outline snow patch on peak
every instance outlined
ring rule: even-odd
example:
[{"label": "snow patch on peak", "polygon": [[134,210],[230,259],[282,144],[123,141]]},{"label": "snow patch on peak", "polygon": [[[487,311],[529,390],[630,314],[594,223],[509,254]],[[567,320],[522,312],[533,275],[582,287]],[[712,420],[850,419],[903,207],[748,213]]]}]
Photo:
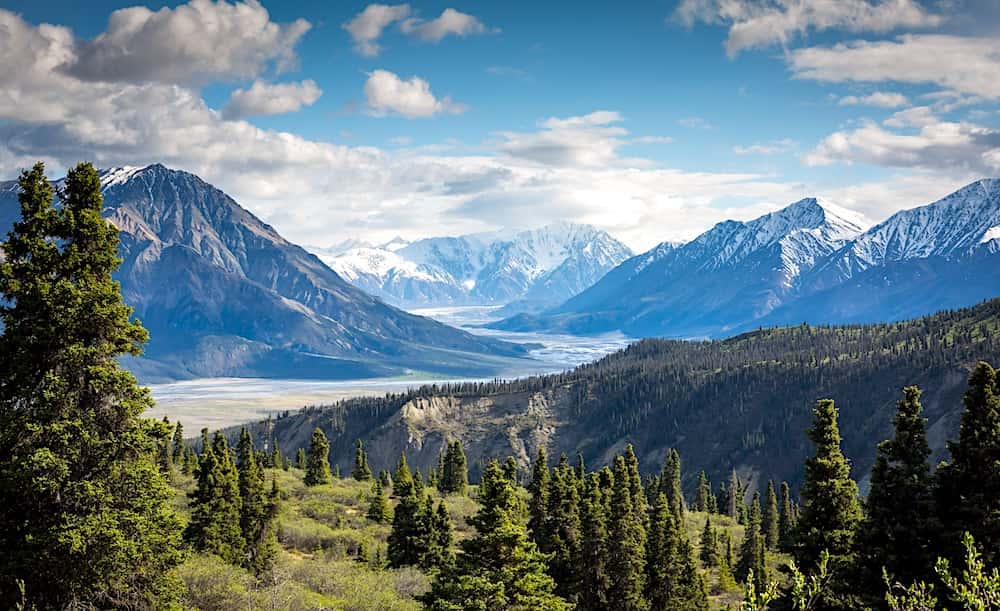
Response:
[{"label": "snow patch on peak", "polygon": [[1000,239],[1000,226],[995,226],[988,229],[984,234],[979,243],[983,244],[991,241]]},{"label": "snow patch on peak", "polygon": [[114,186],[125,184],[137,174],[151,166],[148,165],[144,166],[121,166],[108,169],[100,173],[101,186],[102,191]]}]

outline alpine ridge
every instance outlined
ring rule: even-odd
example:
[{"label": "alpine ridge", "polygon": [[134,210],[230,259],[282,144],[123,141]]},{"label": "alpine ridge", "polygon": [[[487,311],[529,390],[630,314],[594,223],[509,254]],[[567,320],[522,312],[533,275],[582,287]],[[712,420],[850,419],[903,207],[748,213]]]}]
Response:
[{"label": "alpine ridge", "polygon": [[539,310],[562,302],[590,286],[611,269],[632,255],[626,246],[605,232],[590,226],[571,223],[557,223],[532,230],[491,232],[453,237],[429,238],[407,243],[397,239],[380,246],[356,243],[346,249],[340,246],[313,250],[345,279],[392,304],[410,308],[419,307],[471,305],[503,305],[506,312]]},{"label": "alpine ridge", "polygon": [[690,242],[675,248],[660,247],[628,260],[586,291],[536,316],[515,316],[493,324],[499,328],[514,330],[559,330],[582,334],[619,330],[633,336],[694,337],[722,337],[765,325],[808,323],[825,324],[902,320],[942,309],[968,306],[1000,293],[1000,180],[984,178],[932,204],[899,212],[874,227],[861,215],[816,198],[808,198],[749,222],[724,221]]},{"label": "alpine ridge", "polygon": [[[106,216],[120,231],[122,265],[116,275],[126,300],[152,336],[144,356],[127,364],[146,381],[195,377],[231,376],[351,378],[401,374],[414,370],[459,375],[491,375],[525,352],[520,346],[480,337],[396,309],[350,285],[314,255],[289,242],[223,192],[192,174],[156,164],[142,167],[118,167],[100,173]],[[6,182],[0,186],[0,230],[5,234],[18,210],[16,185]]]}]

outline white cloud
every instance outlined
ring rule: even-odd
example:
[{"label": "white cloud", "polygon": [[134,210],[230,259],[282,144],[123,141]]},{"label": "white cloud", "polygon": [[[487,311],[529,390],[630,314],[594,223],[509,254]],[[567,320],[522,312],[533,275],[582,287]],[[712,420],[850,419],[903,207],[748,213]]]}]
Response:
[{"label": "white cloud", "polygon": [[501,132],[502,141],[497,144],[497,149],[511,157],[539,164],[560,167],[599,167],[618,163],[617,150],[628,142],[623,138],[629,133],[623,128],[612,124],[620,123],[623,119],[619,113],[610,111],[597,111],[587,115],[564,118],[550,118],[540,123],[540,130],[529,132]]},{"label": "white cloud", "polygon": [[393,23],[407,18],[410,14],[410,8],[408,4],[393,5],[371,4],[349,22],[345,23],[343,27],[351,36],[354,41],[357,52],[364,56],[371,57],[377,56],[381,49],[377,42],[385,28]]},{"label": "white cloud", "polygon": [[829,82],[897,82],[934,85],[940,88],[991,99],[1000,98],[1000,79],[993,76],[1000,73],[1000,38],[994,37],[975,38],[947,35],[903,35],[894,40],[845,42],[829,47],[813,47],[794,50],[789,53],[789,63],[796,77]]},{"label": "white cloud", "polygon": [[828,165],[839,161],[849,163],[860,162],[886,167],[932,170],[953,175],[976,174],[993,175],[1000,171],[1000,130],[962,121],[945,121],[938,118],[926,107],[916,107],[895,113],[881,124],[867,120],[856,129],[835,132],[822,140],[803,160],[808,165],[817,166]]},{"label": "white cloud", "polygon": [[411,18],[404,21],[401,25],[402,31],[425,41],[438,42],[448,35],[454,35],[464,37],[486,33],[487,28],[479,19],[471,15],[463,13],[451,8],[446,8],[438,18],[428,21],[424,21],[417,18]]},{"label": "white cloud", "polygon": [[683,127],[694,129],[716,129],[715,125],[700,117],[695,116],[693,117],[687,117],[679,119],[677,123]]},{"label": "white cloud", "polygon": [[256,0],[231,4],[225,1],[193,0],[173,9],[165,7],[155,12],[140,6],[117,10],[111,14],[106,30],[92,40],[80,42],[79,47],[62,69],[83,80],[142,83],[155,82],[184,84],[217,79],[252,78],[271,65],[280,71],[295,63],[294,47],[312,25],[303,18],[285,26],[272,22],[266,9]]},{"label": "white cloud", "polygon": [[386,28],[395,23],[403,33],[425,42],[439,42],[448,35],[465,37],[487,33],[489,29],[476,17],[447,7],[439,17],[428,21],[414,16],[409,4],[390,5],[372,4],[342,26],[354,40],[356,52],[368,57],[376,57],[382,50],[378,42]]},{"label": "white cloud", "polygon": [[942,17],[929,13],[915,0],[682,0],[675,12],[675,18],[689,26],[697,22],[726,25],[730,28],[726,46],[727,52],[731,57],[746,49],[776,45],[786,45],[792,40],[809,32],[835,29],[853,32],[887,32],[902,28],[933,27],[943,22]]},{"label": "white cloud", "polygon": [[893,92],[875,92],[865,96],[846,96],[840,99],[838,104],[842,106],[849,106],[853,105],[870,106],[886,108],[895,108],[907,105],[909,101],[905,95]]},{"label": "white cloud", "polygon": [[733,147],[733,152],[738,155],[772,155],[787,152],[795,148],[797,144],[794,140],[786,138],[765,143],[757,143],[747,146],[742,146],[738,145]]},{"label": "white cloud", "polygon": [[634,144],[668,144],[673,142],[673,138],[668,136],[642,136],[633,138],[630,142]]},{"label": "white cloud", "polygon": [[233,91],[227,104],[223,110],[223,116],[228,119],[241,118],[250,116],[271,115],[298,111],[301,107],[311,105],[317,101],[323,92],[312,79],[299,82],[271,84],[256,80],[248,90],[238,89]]},{"label": "white cloud", "polygon": [[452,102],[449,96],[439,99],[434,96],[427,81],[415,76],[405,80],[393,73],[385,70],[374,70],[369,76],[364,86],[368,106],[373,114],[379,116],[394,112],[411,119],[429,117],[439,113],[460,114],[467,110],[466,106]]}]

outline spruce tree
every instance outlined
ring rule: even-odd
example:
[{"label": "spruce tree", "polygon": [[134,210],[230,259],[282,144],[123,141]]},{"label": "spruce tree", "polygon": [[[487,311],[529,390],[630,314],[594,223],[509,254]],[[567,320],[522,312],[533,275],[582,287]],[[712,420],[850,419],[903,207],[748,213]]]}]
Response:
[{"label": "spruce tree", "polygon": [[698,475],[697,490],[695,504],[695,510],[701,512],[708,512],[710,509],[710,499],[712,495],[711,485],[704,470],[701,470]]},{"label": "spruce tree", "polygon": [[117,229],[101,217],[102,200],[99,174],[90,163],[79,164],[69,172],[60,195],[61,207],[53,206],[53,190],[40,163],[22,173],[18,182],[20,215],[3,244],[0,271],[0,453],[0,607],[12,608],[19,597],[14,582],[23,584],[26,598],[41,609],[73,605],[170,607],[175,605],[180,587],[170,570],[180,562],[180,522],[170,507],[172,492],[154,462],[156,424],[140,417],[152,404],[151,394],[117,363],[120,356],[138,356],[149,335],[122,301],[119,284],[110,277],[119,265]]},{"label": "spruce tree", "polygon": [[503,470],[505,474],[515,487],[518,485],[518,466],[516,460],[513,456],[508,456],[503,465]]},{"label": "spruce tree", "polygon": [[330,446],[326,436],[320,428],[316,426],[312,435],[306,462],[306,469],[303,480],[306,486],[316,486],[331,483],[331,477],[329,461],[329,450]]},{"label": "spruce tree", "polygon": [[186,446],[184,442],[183,431],[183,426],[179,421],[174,428],[173,432],[172,447],[172,460],[174,465],[181,466],[183,465],[186,457],[185,452]]},{"label": "spruce tree", "polygon": [[241,530],[245,544],[245,553],[243,565],[259,573],[270,568],[272,558],[265,557],[274,550],[258,549],[259,545],[265,543],[271,509],[270,504],[271,500],[267,495],[263,470],[258,462],[252,438],[247,429],[242,428],[238,448],[238,478],[241,503],[240,522]]},{"label": "spruce tree", "polygon": [[556,593],[569,600],[575,593],[577,589],[575,561],[579,553],[580,541],[579,489],[574,469],[569,464],[567,458],[564,454],[553,472],[549,492],[547,513],[548,517],[548,536],[545,541],[548,547],[539,546],[540,550],[551,556],[548,561],[549,573],[556,582]]},{"label": "spruce tree", "polygon": [[699,544],[700,549],[699,553],[699,557],[703,565],[706,569],[718,566],[719,562],[718,541],[717,533],[711,523],[710,515],[706,517],[705,525],[702,532]]},{"label": "spruce tree", "polygon": [[550,472],[547,462],[547,455],[544,446],[540,446],[533,465],[532,474],[532,479],[528,486],[529,495],[528,510],[529,516],[528,529],[531,539],[542,549],[548,548],[548,515]]},{"label": "spruce tree", "polygon": [[306,454],[304,449],[300,447],[296,453],[296,468],[304,471],[306,467]]},{"label": "spruce tree", "polygon": [[685,508],[682,486],[682,477],[681,462],[679,454],[675,449],[670,449],[666,458],[660,480],[660,491],[666,495],[669,505],[675,516],[683,516]]},{"label": "spruce tree", "polygon": [[[616,456],[614,475],[608,515],[608,564],[607,569],[609,584],[607,599],[609,608],[625,611],[645,611],[650,608],[644,595],[646,559],[646,545],[644,510],[637,511],[631,471],[624,456]],[[643,505],[645,501],[644,495],[640,495]]]},{"label": "spruce tree", "polygon": [[703,580],[693,558],[693,552],[684,532],[683,518],[677,514],[676,504],[672,502],[661,492],[653,506],[647,543],[646,593],[650,609],[667,609],[681,611],[708,611],[708,602]]},{"label": "spruce tree", "polygon": [[961,420],[958,440],[947,442],[951,459],[939,467],[936,473],[936,491],[938,511],[943,527],[943,546],[952,547],[943,555],[957,561],[963,552],[960,546],[964,532],[969,532],[983,551],[983,559],[987,566],[997,566],[1000,562],[1000,383],[996,369],[984,362],[980,362],[970,375],[968,389],[963,398],[964,410]]},{"label": "spruce tree", "polygon": [[376,481],[372,483],[371,492],[369,496],[369,506],[366,515],[368,519],[376,523],[381,524],[389,522],[391,513],[388,501],[383,487],[380,482]]},{"label": "spruce tree", "polygon": [[356,452],[352,472],[352,477],[357,481],[369,481],[372,477],[372,473],[368,465],[367,456],[364,450],[362,441],[359,438],[356,442]]},{"label": "spruce tree", "polygon": [[578,611],[602,611],[608,608],[608,593],[610,586],[607,569],[609,549],[604,495],[601,489],[601,482],[598,474],[592,473],[587,477],[584,496],[581,502],[581,538],[576,580],[579,585],[577,604]]},{"label": "spruce tree", "polygon": [[856,483],[851,479],[849,464],[840,447],[841,439],[837,422],[837,411],[832,400],[819,400],[813,412],[814,418],[812,427],[808,432],[808,436],[815,446],[815,455],[806,461],[804,482],[802,490],[802,510],[796,528],[795,558],[803,570],[810,571],[816,568],[821,553],[826,549],[834,558],[848,555],[852,548],[854,534],[861,518],[861,514]]},{"label": "spruce tree", "polygon": [[204,447],[199,464],[195,489],[190,495],[191,518],[185,531],[185,538],[194,549],[218,556],[227,562],[236,565],[242,564],[245,550],[245,541],[241,527],[241,501],[238,475],[225,436],[216,431],[212,444]]},{"label": "spruce tree", "polygon": [[393,496],[401,498],[408,496],[413,493],[414,487],[414,480],[409,469],[405,454],[401,453],[400,457],[397,462],[397,466],[394,474],[392,478],[392,484]]},{"label": "spruce tree", "polygon": [[794,542],[795,520],[795,516],[792,504],[790,488],[787,482],[783,481],[781,484],[781,499],[779,509],[779,549],[784,552],[788,552],[792,550]]},{"label": "spruce tree", "polygon": [[763,533],[765,537],[766,546],[770,550],[777,550],[780,537],[780,523],[777,498],[773,481],[769,479],[767,489],[763,517]]},{"label": "spruce tree", "polygon": [[744,583],[752,576],[754,581],[753,585],[756,591],[765,591],[768,579],[765,561],[765,551],[766,547],[765,536],[762,530],[762,520],[759,493],[755,493],[748,511],[743,541],[740,548],[740,556],[735,569],[735,577]]},{"label": "spruce tree", "polygon": [[461,442],[457,440],[448,445],[448,449],[445,456],[444,471],[444,476],[442,480],[442,491],[446,493],[465,494],[468,483],[468,475],[467,460]]},{"label": "spruce tree", "polygon": [[431,590],[424,598],[426,608],[433,610],[454,610],[458,609],[568,611],[572,606],[553,593],[555,583],[545,572],[545,557],[528,538],[519,517],[523,507],[512,485],[495,459],[486,465],[479,488],[480,510],[468,520],[476,532],[475,536],[462,542],[462,550],[456,561],[455,568],[441,573],[434,581]]},{"label": "spruce tree", "polygon": [[392,526],[388,539],[388,560],[391,567],[414,566],[420,565],[427,553],[431,543],[425,511],[424,491],[418,480],[414,480],[404,457],[401,457],[397,469],[396,488],[399,501],[393,511]]},{"label": "spruce tree", "polygon": [[920,389],[911,386],[904,389],[904,398],[898,404],[894,421],[895,437],[879,444],[871,476],[871,487],[865,506],[865,516],[860,527],[857,545],[857,555],[865,592],[880,593],[872,598],[882,602],[883,567],[894,581],[907,584],[932,578],[935,555],[932,549],[931,533],[936,530],[932,519],[934,507],[929,457],[931,453],[926,434],[926,420],[921,416]]},{"label": "spruce tree", "polygon": [[435,571],[443,571],[451,568],[454,561],[454,555],[452,549],[454,538],[451,520],[443,500],[439,501],[433,513],[428,505],[427,512],[430,522],[428,551],[422,564],[425,569]]}]

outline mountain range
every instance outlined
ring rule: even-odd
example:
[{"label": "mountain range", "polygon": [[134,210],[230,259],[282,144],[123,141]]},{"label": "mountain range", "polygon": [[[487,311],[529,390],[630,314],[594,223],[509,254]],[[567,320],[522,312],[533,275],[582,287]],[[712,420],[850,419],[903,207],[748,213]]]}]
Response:
[{"label": "mountain range", "polygon": [[[156,164],[142,167],[120,167],[101,172],[105,216],[119,229],[123,262],[115,277],[121,284],[124,298],[150,332],[151,340],[143,357],[127,363],[144,381],[198,377],[245,376],[337,379],[397,375],[418,371],[460,376],[490,376],[526,353],[525,347],[471,334],[395,308],[349,284],[315,256],[288,241],[224,193],[192,174]],[[16,182],[0,183],[0,234],[5,234],[19,213]]]},{"label": "mountain range", "polygon": [[408,308],[471,305],[504,305],[504,312],[536,311],[559,304],[595,283],[608,271],[633,255],[627,247],[607,233],[591,226],[571,223],[556,223],[532,230],[496,232],[422,239],[411,243],[398,238],[382,245],[365,244],[352,239],[331,247],[312,250],[341,276],[367,292],[395,305]]},{"label": "mountain range", "polygon": [[1000,294],[1000,180],[983,178],[932,204],[899,212],[873,227],[862,215],[812,197],[748,222],[724,221],[693,240],[682,245],[664,244],[623,262],[593,286],[561,304],[536,315],[520,314],[492,324],[496,328],[520,331],[553,331],[588,334],[617,330],[636,337],[723,337],[761,326],[804,322],[830,324],[901,320],[943,309],[970,305]]}]

